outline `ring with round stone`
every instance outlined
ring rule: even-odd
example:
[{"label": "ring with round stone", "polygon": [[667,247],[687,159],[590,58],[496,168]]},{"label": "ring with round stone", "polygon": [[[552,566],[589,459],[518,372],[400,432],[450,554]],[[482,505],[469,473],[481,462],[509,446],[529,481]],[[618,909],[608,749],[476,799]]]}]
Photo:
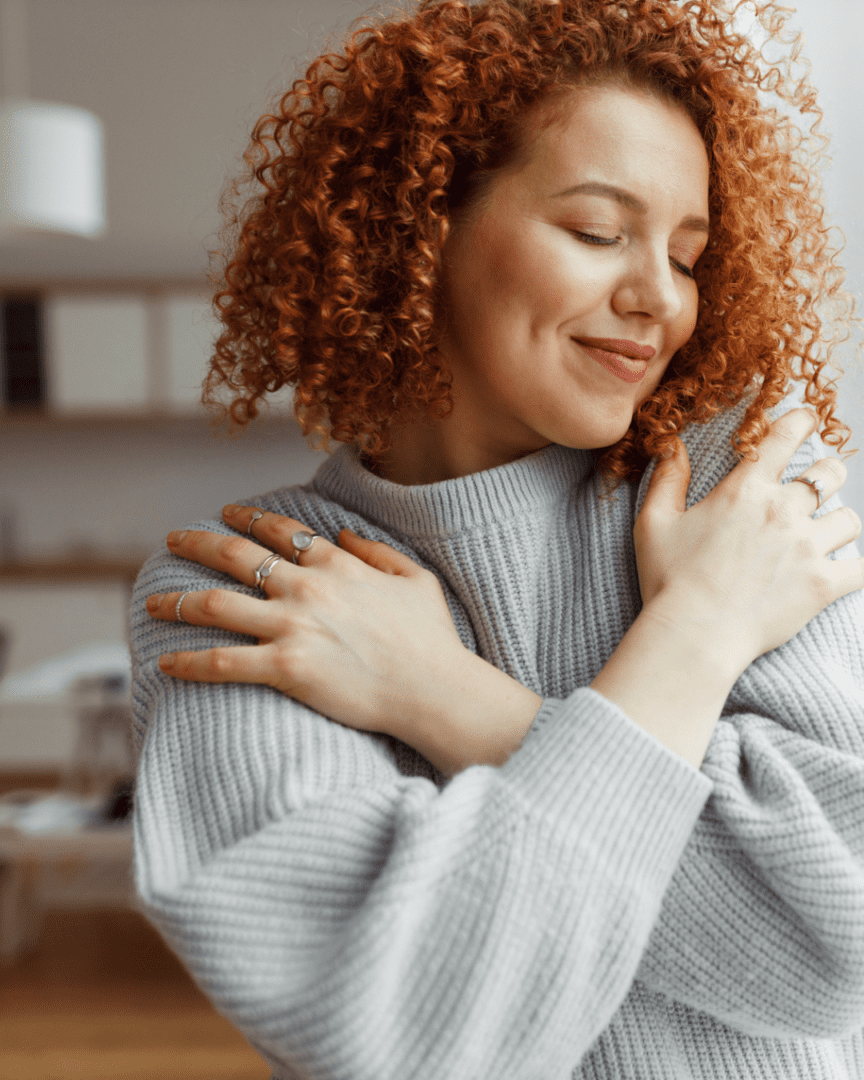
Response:
[{"label": "ring with round stone", "polygon": [[298,565],[297,555],[301,551],[307,550],[311,547],[314,540],[319,534],[312,533],[306,530],[302,530],[293,534],[292,539],[292,543],[295,549],[293,557],[293,562]]},{"label": "ring with round stone", "polygon": [[255,510],[252,515],[247,527],[246,531],[249,536],[254,538],[252,531],[252,526],[255,521],[263,517],[263,512],[259,510]]},{"label": "ring with round stone", "polygon": [[817,505],[816,510],[818,511],[822,504],[825,492],[825,485],[822,480],[809,478],[802,475],[793,479],[806,484],[813,489],[817,497]]}]

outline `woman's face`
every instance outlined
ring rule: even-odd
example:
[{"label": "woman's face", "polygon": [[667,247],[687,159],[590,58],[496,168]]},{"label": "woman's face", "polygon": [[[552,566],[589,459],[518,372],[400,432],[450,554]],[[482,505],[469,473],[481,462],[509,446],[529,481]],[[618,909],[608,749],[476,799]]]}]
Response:
[{"label": "woman's face", "polygon": [[[501,465],[555,442],[572,448],[603,448],[625,435],[637,406],[655,390],[672,356],[694,332],[698,291],[690,272],[707,243],[709,165],[701,135],[685,111],[655,97],[610,85],[572,92],[553,125],[529,122],[523,158],[495,177],[485,199],[469,209],[445,242],[442,284],[449,317],[442,353],[453,374],[454,410],[446,420],[395,431],[393,455],[383,474],[401,483],[429,483]],[[647,359],[628,358],[641,350]]]}]

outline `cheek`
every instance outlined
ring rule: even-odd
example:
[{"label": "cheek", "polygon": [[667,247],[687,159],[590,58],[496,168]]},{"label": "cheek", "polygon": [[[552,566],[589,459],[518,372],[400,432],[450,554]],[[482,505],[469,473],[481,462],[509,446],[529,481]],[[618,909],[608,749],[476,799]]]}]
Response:
[{"label": "cheek", "polygon": [[448,294],[463,330],[480,322],[491,322],[502,328],[509,322],[529,320],[532,324],[558,323],[593,307],[611,293],[612,283],[588,252],[584,256],[577,245],[561,232],[550,236],[547,229],[504,229],[484,227],[461,244],[451,265]]},{"label": "cheek", "polygon": [[478,241],[468,260],[470,269],[466,283],[474,289],[495,292],[520,306],[559,308],[572,299],[574,290],[584,279],[568,246],[551,241],[543,229],[531,228],[489,230]]},{"label": "cheek", "polygon": [[678,329],[679,340],[677,344],[676,349],[681,347],[692,335],[696,327],[698,315],[698,292],[695,282],[690,282],[687,290],[682,315],[679,321],[680,325]]},{"label": "cheek", "polygon": [[[667,340],[670,347],[670,359],[691,337],[696,328],[698,309],[698,294],[694,285],[693,290],[688,290],[682,313],[672,329]],[[647,379],[640,384],[637,399],[637,405],[650,397],[662,380],[668,367],[668,362],[666,367],[651,380]]]},{"label": "cheek", "polygon": [[505,241],[499,244],[491,245],[487,251],[487,260],[491,264],[497,287],[502,293],[525,299],[543,296],[555,290],[555,284],[550,272],[551,266],[543,251],[529,245]]},{"label": "cheek", "polygon": [[551,245],[544,249],[537,249],[525,256],[526,273],[523,287],[526,294],[534,296],[535,306],[548,320],[555,322],[574,318],[593,310],[597,305],[609,299],[613,291],[613,281],[608,273],[588,259],[580,258],[580,252],[565,245]]},{"label": "cheek", "polygon": [[665,368],[653,377],[646,376],[641,383],[637,384],[638,388],[634,402],[634,412],[647,399],[652,395],[659,385],[665,374],[668,367],[668,363]]},{"label": "cheek", "polygon": [[465,244],[459,252],[458,262],[452,263],[448,284],[448,291],[452,304],[468,319],[472,321],[484,312],[489,313],[511,302],[514,295],[524,294],[525,282],[532,272],[513,250],[513,246],[499,241],[497,237],[486,236],[470,244]]}]

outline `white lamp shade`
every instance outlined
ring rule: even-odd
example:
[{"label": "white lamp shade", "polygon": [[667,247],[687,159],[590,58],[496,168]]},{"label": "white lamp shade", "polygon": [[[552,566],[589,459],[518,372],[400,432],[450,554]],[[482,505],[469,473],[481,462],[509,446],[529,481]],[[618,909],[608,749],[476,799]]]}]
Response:
[{"label": "white lamp shade", "polygon": [[47,230],[95,237],[105,229],[101,125],[97,117],[85,110],[62,104],[18,100],[0,105],[0,138],[2,142],[2,178],[3,197],[0,203],[0,236]]}]

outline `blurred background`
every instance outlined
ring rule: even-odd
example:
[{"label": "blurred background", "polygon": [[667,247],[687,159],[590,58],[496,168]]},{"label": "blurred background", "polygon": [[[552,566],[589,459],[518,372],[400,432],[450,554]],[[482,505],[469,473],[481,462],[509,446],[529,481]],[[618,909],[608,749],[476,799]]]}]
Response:
[{"label": "blurred background", "polygon": [[[217,514],[226,501],[309,480],[325,455],[308,450],[285,398],[238,437],[215,433],[197,400],[215,331],[205,274],[221,222],[217,203],[227,177],[237,175],[253,123],[317,54],[339,47],[348,26],[371,8],[355,0],[0,0],[0,137],[17,146],[18,160],[0,171],[5,199],[0,228],[0,1076],[11,1080],[123,1078],[267,1079],[269,1072],[240,1036],[215,1014],[134,907],[130,886],[127,605],[137,568],[171,528]],[[845,233],[849,288],[860,297],[864,283],[864,159],[860,150],[864,121],[858,53],[864,29],[861,0],[799,0],[792,25],[802,28],[833,147],[825,182],[829,217]],[[864,445],[864,377],[852,369],[841,381],[841,417],[854,429],[853,446]],[[864,466],[851,458],[844,499],[864,518]],[[34,196],[28,206],[14,203],[24,188]]]}]

